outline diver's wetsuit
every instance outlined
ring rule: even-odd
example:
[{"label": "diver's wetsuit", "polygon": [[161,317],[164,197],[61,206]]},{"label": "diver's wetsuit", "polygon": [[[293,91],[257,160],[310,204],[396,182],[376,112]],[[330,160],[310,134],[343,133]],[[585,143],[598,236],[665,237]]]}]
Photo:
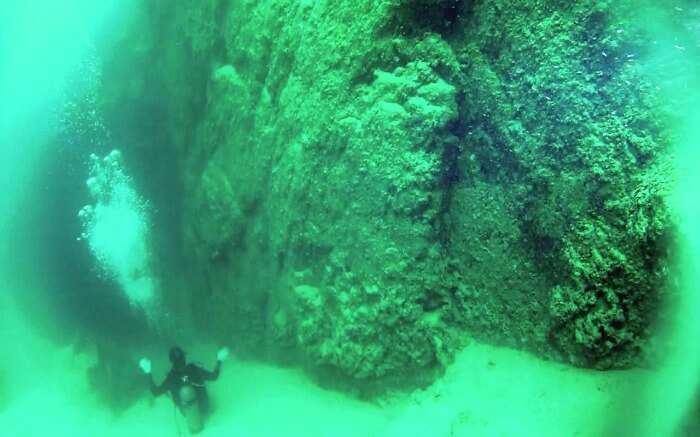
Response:
[{"label": "diver's wetsuit", "polygon": [[156,385],[152,377],[150,379],[150,388],[153,395],[158,396],[169,391],[175,404],[181,409],[183,406],[180,396],[180,392],[181,388],[189,385],[195,390],[196,396],[196,401],[198,402],[202,412],[206,414],[209,409],[209,401],[205,385],[205,381],[213,381],[217,379],[219,375],[221,366],[221,361],[217,361],[215,369],[210,372],[195,364],[191,363],[180,369],[173,367],[160,385]]}]

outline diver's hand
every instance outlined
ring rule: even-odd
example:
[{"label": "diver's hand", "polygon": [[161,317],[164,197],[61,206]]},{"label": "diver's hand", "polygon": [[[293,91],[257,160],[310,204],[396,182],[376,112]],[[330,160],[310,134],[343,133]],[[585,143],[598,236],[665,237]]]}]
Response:
[{"label": "diver's hand", "polygon": [[151,361],[147,358],[142,358],[139,362],[139,366],[142,370],[147,375],[151,374]]},{"label": "diver's hand", "polygon": [[221,362],[225,361],[228,359],[229,355],[229,349],[225,347],[222,347],[217,353],[217,360]]}]

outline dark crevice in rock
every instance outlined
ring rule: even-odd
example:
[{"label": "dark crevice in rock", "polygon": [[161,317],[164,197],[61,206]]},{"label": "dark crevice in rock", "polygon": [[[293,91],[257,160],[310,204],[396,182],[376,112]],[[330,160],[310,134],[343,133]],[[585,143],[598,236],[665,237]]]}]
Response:
[{"label": "dark crevice in rock", "polygon": [[454,33],[465,13],[468,13],[472,6],[472,0],[405,0],[397,7],[393,19],[388,21],[382,32],[389,35],[400,35],[406,37],[415,37],[427,33],[436,33],[448,38]]},{"label": "dark crevice in rock", "polygon": [[442,171],[440,185],[442,191],[439,208],[435,221],[436,230],[439,242],[445,247],[449,245],[450,238],[452,231],[449,222],[450,211],[455,187],[460,181],[458,161],[462,150],[460,144],[460,139],[452,135],[445,139],[443,146],[442,161]]},{"label": "dark crevice in rock", "polygon": [[224,64],[226,63],[227,53],[226,42],[225,38],[226,34],[226,27],[225,29],[226,19],[230,6],[230,0],[222,0],[216,5],[214,14],[215,20],[215,25],[217,30],[215,34],[215,38],[212,44],[212,62],[217,65]]},{"label": "dark crevice in rock", "polygon": [[460,93],[457,97],[457,101],[459,116],[457,120],[451,123],[448,129],[449,132],[443,140],[443,147],[441,161],[441,170],[439,186],[442,191],[439,209],[435,221],[438,240],[443,247],[448,247],[452,231],[449,218],[455,188],[462,180],[463,176],[460,168],[459,161],[463,151],[463,143],[466,132],[466,124],[463,118],[464,114],[463,108],[466,103],[464,94]]}]

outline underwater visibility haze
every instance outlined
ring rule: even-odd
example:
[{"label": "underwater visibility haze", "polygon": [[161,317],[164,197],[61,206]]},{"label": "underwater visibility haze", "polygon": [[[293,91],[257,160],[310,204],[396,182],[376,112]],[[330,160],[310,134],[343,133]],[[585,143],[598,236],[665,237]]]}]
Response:
[{"label": "underwater visibility haze", "polygon": [[693,1],[329,0],[6,0],[0,7],[0,184],[0,345],[0,435],[15,436],[466,436],[700,436],[700,294],[700,104],[700,4]]}]

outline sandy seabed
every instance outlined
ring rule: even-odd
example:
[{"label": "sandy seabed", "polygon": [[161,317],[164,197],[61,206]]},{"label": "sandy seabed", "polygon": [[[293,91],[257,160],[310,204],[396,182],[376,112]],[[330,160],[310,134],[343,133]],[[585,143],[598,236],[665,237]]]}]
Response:
[{"label": "sandy seabed", "polygon": [[[201,436],[301,436],[305,437],[384,436],[602,436],[611,434],[614,424],[631,419],[635,412],[644,412],[640,390],[652,373],[640,370],[608,372],[589,371],[541,360],[523,352],[472,343],[461,352],[442,378],[428,388],[375,403],[362,402],[339,393],[319,388],[300,371],[241,361],[233,359],[225,363],[220,379],[209,386],[216,407]],[[93,360],[87,355],[74,353],[71,348],[58,348],[32,332],[19,315],[4,305],[6,311],[0,325],[0,336],[12,338],[9,357],[1,367],[9,399],[0,403],[0,426],[6,436],[169,436],[188,435],[183,419],[175,413],[170,399],[146,396],[124,413],[116,416],[99,402],[87,383],[86,370]],[[156,369],[159,378],[165,369]]]}]

